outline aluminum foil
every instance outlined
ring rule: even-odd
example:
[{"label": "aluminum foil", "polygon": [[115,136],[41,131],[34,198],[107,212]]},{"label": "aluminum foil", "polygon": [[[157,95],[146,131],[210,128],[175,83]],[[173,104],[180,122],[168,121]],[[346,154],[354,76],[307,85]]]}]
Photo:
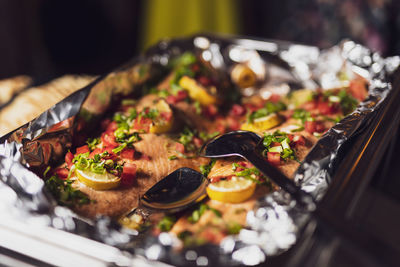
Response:
[{"label": "aluminum foil", "polygon": [[[340,71],[349,77],[361,76],[369,80],[369,96],[357,109],[328,131],[313,148],[294,175],[295,181],[318,200],[322,198],[340,161],[339,155],[345,143],[368,126],[382,102],[391,93],[390,75],[399,67],[400,57],[384,58],[366,48],[351,41],[346,40],[328,50],[322,51],[315,47],[272,41],[199,35],[189,38],[164,41],[151,48],[143,55],[136,58],[123,67],[104,76],[60,102],[24,126],[0,139],[0,210],[4,216],[33,225],[49,226],[89,238],[115,247],[132,255],[140,255],[150,260],[155,260],[177,265],[209,266],[256,265],[267,260],[269,256],[283,253],[295,243],[300,231],[311,215],[301,209],[287,193],[278,191],[261,198],[256,208],[247,215],[247,228],[241,230],[238,235],[225,238],[220,246],[207,245],[177,250],[175,245],[180,242],[173,236],[163,232],[157,237],[139,234],[121,227],[107,217],[100,217],[95,220],[88,220],[78,216],[68,208],[58,206],[46,190],[43,182],[33,171],[40,172],[46,166],[60,160],[75,139],[85,135],[85,129],[80,128],[80,120],[94,126],[112,105],[115,97],[132,93],[140,94],[144,85],[156,80],[163,75],[170,60],[185,51],[193,51],[209,64],[228,88],[233,85],[228,81],[228,74],[237,63],[247,64],[257,75],[258,82],[254,87],[242,89],[242,93],[247,95],[258,94],[266,97],[273,93],[284,93],[301,88],[320,88],[327,89],[343,86],[343,82],[338,78]],[[130,265],[129,261],[121,265]]]}]

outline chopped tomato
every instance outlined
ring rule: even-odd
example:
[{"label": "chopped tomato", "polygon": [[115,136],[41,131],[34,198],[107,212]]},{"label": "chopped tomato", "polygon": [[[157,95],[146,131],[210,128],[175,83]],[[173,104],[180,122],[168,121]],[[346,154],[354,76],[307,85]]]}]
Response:
[{"label": "chopped tomato", "polygon": [[280,165],[280,153],[276,152],[267,152],[267,159],[270,164],[275,165],[275,166]]},{"label": "chopped tomato", "polygon": [[229,128],[230,131],[234,131],[239,130],[241,125],[239,121],[235,118],[231,116],[232,117],[227,117],[227,121]]},{"label": "chopped tomato", "polygon": [[310,102],[306,102],[303,106],[304,109],[310,111],[312,111],[316,109],[318,104],[316,101],[308,101]]},{"label": "chopped tomato", "polygon": [[216,106],[214,105],[208,105],[204,107],[203,107],[202,111],[203,115],[204,115],[210,118],[214,118],[218,113],[218,110]]},{"label": "chopped tomato", "polygon": [[136,176],[136,170],[137,168],[135,164],[126,162],[125,163],[123,166],[123,170],[121,176],[121,185],[124,186],[132,186],[135,178]]},{"label": "chopped tomato", "polygon": [[188,95],[187,91],[183,90],[179,90],[176,95],[173,95],[167,96],[166,101],[170,104],[175,104],[181,101],[182,101],[188,97]]},{"label": "chopped tomato", "polygon": [[281,146],[281,143],[277,142],[272,142],[270,146],[273,147],[277,146]]},{"label": "chopped tomato", "polygon": [[197,80],[201,85],[206,86],[210,86],[212,83],[210,79],[208,77],[204,76],[199,76],[197,79]]},{"label": "chopped tomato", "polygon": [[116,142],[113,132],[106,132],[101,135],[101,139],[103,143],[103,146],[107,147],[111,147],[114,148],[120,145]]},{"label": "chopped tomato", "polygon": [[117,122],[113,121],[110,123],[109,123],[106,129],[106,132],[114,132],[118,127],[118,126]]},{"label": "chopped tomato", "polygon": [[244,107],[238,104],[234,104],[231,109],[230,111],[230,115],[235,116],[241,116],[245,114],[246,112],[246,111]]},{"label": "chopped tomato", "polygon": [[76,153],[77,155],[82,154],[89,152],[90,152],[90,150],[88,146],[89,145],[85,145],[80,147],[79,146],[76,150]]},{"label": "chopped tomato", "polygon": [[113,149],[113,147],[106,147],[101,153],[105,152],[106,151],[107,151],[109,155],[103,159],[114,159],[118,156],[112,151]]},{"label": "chopped tomato", "polygon": [[301,135],[297,135],[293,137],[292,142],[295,146],[303,146],[307,143],[306,142],[305,138]]},{"label": "chopped tomato", "polygon": [[134,122],[133,129],[139,130],[143,130],[147,132],[149,131],[150,125],[152,122],[153,121],[149,118],[142,118],[144,117],[137,119]]},{"label": "chopped tomato", "polygon": [[278,103],[276,102],[280,101],[281,97],[279,94],[273,94],[269,97],[268,101],[272,102],[273,103]]},{"label": "chopped tomato", "polygon": [[54,170],[54,172],[59,178],[63,180],[67,179],[69,172],[66,168],[58,168]]},{"label": "chopped tomato", "polygon": [[331,105],[327,102],[319,102],[318,105],[318,109],[320,113],[324,115],[328,115],[333,114],[337,112],[334,105]]},{"label": "chopped tomato", "polygon": [[195,64],[191,66],[191,70],[194,72],[196,72],[200,70],[200,68],[198,64]]},{"label": "chopped tomato", "polygon": [[134,156],[135,150],[131,148],[127,148],[123,150],[122,150],[120,154],[120,157],[123,159],[127,159],[134,160]]},{"label": "chopped tomato", "polygon": [[185,152],[185,148],[184,145],[178,142],[176,142],[175,147],[176,151],[181,152],[179,153],[183,153]]},{"label": "chopped tomato", "polygon": [[172,118],[172,112],[161,112],[160,116],[166,121],[170,121]]},{"label": "chopped tomato", "polygon": [[366,88],[365,83],[363,80],[352,80],[351,82],[350,80],[349,90],[351,95],[355,98],[360,101],[362,101],[367,97],[368,93]]},{"label": "chopped tomato", "polygon": [[306,121],[305,124],[305,130],[310,133],[318,132],[319,133],[323,132],[325,129],[325,128],[322,123],[315,121]]},{"label": "chopped tomato", "polygon": [[195,145],[195,146],[199,148],[200,147],[203,145],[203,141],[199,138],[195,137],[194,136],[193,141]]},{"label": "chopped tomato", "polygon": [[94,156],[94,155],[99,154],[101,154],[103,151],[103,149],[97,148],[95,149],[89,154],[89,158],[92,158],[93,160]]},{"label": "chopped tomato", "polygon": [[74,156],[71,152],[67,152],[65,156],[65,161],[67,164],[67,165],[69,169],[72,165],[72,161],[74,157]]}]

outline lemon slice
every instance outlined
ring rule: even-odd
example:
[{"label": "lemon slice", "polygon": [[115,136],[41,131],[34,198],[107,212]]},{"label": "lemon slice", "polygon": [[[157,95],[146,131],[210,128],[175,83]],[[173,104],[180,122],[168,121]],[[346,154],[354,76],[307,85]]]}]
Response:
[{"label": "lemon slice", "polygon": [[[161,99],[157,101],[154,107],[157,109],[160,114],[157,118],[153,120],[152,124],[150,125],[149,132],[157,134],[169,132],[171,129],[173,125],[174,120],[173,116],[173,112],[169,105],[165,100]],[[166,114],[170,116],[170,120],[165,120],[167,119],[161,115]]]},{"label": "lemon slice", "polygon": [[245,178],[233,176],[230,180],[223,180],[213,183],[209,184],[206,189],[208,195],[211,199],[219,201],[226,203],[240,203],[246,200],[252,196],[256,188],[256,184],[249,180]]},{"label": "lemon slice", "polygon": [[255,119],[252,123],[245,123],[241,126],[241,130],[251,131],[256,132],[261,132],[270,129],[279,125],[283,122],[283,120],[281,116],[275,113],[259,118]]},{"label": "lemon slice", "polygon": [[107,172],[103,174],[99,174],[88,171],[76,170],[76,174],[79,180],[87,186],[88,186],[96,190],[105,190],[114,188],[119,186],[121,178]]},{"label": "lemon slice", "polygon": [[203,86],[198,83],[193,79],[187,76],[183,76],[179,81],[180,86],[188,91],[190,98],[191,98],[197,101],[202,105],[204,106],[214,104],[217,102],[217,98],[209,93],[207,89]]}]

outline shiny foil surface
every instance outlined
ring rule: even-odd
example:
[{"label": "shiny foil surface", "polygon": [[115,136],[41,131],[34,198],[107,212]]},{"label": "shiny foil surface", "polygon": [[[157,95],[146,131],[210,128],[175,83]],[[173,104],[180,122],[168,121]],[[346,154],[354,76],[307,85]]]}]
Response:
[{"label": "shiny foil surface", "polygon": [[[232,37],[198,35],[190,38],[169,40],[161,42],[119,69],[101,77],[87,86],[61,101],[32,121],[13,132],[1,138],[0,153],[0,211],[5,218],[24,222],[28,225],[50,227],[85,237],[114,247],[124,253],[110,260],[110,264],[133,265],[131,259],[137,256],[154,265],[164,262],[173,265],[214,266],[255,265],[268,261],[268,257],[286,252],[295,242],[302,228],[306,224],[310,214],[297,205],[290,195],[281,190],[265,196],[259,200],[255,209],[247,214],[247,228],[241,230],[238,235],[226,237],[220,245],[206,245],[176,250],[177,238],[164,232],[157,237],[122,228],[108,217],[99,217],[95,220],[83,219],[68,208],[59,206],[44,187],[44,182],[32,170],[41,173],[48,165],[61,160],[80,133],[79,121],[83,119],[94,124],[106,113],[113,101],[114,97],[138,92],[145,83],[162,77],[170,60],[186,51],[191,51],[209,63],[225,88],[231,86],[229,74],[235,64],[243,63],[249,66],[257,76],[257,85],[242,90],[242,94],[248,96],[256,94],[267,97],[273,93],[284,94],[300,88],[327,89],[345,86],[338,76],[338,72],[344,72],[347,77],[361,76],[369,81],[369,95],[357,108],[328,131],[312,149],[294,175],[295,180],[303,190],[313,195],[317,201],[322,199],[340,162],[339,153],[346,142],[365,129],[376,115],[376,111],[392,90],[390,78],[400,64],[400,57],[385,58],[354,42],[346,40],[326,51],[313,47],[276,41],[269,41]],[[117,260],[123,254],[125,261]]]}]

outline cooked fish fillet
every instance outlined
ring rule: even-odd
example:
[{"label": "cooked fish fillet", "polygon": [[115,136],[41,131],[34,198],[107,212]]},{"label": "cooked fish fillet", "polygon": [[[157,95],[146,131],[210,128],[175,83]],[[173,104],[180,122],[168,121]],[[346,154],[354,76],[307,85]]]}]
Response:
[{"label": "cooked fish fillet", "polygon": [[74,208],[78,213],[92,218],[98,215],[107,215],[113,217],[118,217],[128,212],[132,209],[137,206],[139,197],[145,193],[150,187],[167,175],[177,169],[183,167],[188,167],[199,171],[200,165],[207,164],[209,160],[205,158],[190,158],[192,159],[179,158],[175,160],[168,160],[169,156],[176,154],[173,145],[174,141],[165,136],[153,134],[143,134],[141,141],[135,143],[135,150],[149,156],[151,160],[145,159],[140,159],[132,161],[136,165],[138,170],[135,184],[129,188],[120,188],[102,191],[94,190],[77,181],[76,186],[83,192],[89,195],[90,199],[95,201],[95,203]]}]

